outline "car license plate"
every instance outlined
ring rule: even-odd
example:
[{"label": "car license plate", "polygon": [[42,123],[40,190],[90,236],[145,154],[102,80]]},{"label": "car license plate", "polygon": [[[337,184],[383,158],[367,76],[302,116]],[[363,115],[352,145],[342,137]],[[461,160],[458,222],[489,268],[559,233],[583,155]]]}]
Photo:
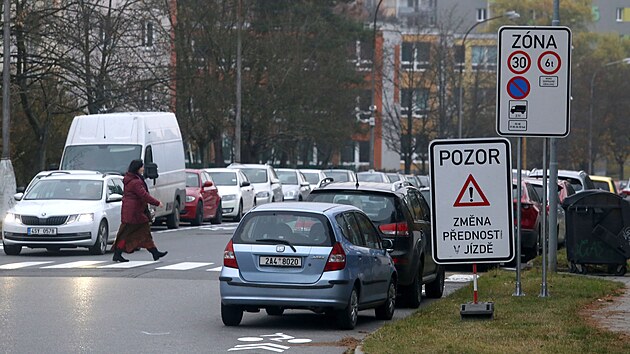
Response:
[{"label": "car license plate", "polygon": [[27,230],[27,234],[30,235],[56,235],[57,233],[57,228],[28,228]]},{"label": "car license plate", "polygon": [[266,256],[259,256],[259,266],[267,266],[288,267],[301,267],[302,263],[301,257],[288,257]]}]

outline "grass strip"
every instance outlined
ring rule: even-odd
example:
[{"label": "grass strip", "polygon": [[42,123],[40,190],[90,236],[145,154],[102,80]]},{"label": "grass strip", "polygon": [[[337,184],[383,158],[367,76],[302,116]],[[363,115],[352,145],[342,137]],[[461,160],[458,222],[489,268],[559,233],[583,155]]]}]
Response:
[{"label": "grass strip", "polygon": [[623,341],[618,334],[596,328],[589,319],[585,319],[580,312],[590,304],[607,296],[620,294],[624,284],[608,280],[562,273],[548,273],[548,289],[551,297],[539,298],[541,279],[541,269],[535,265],[533,269],[522,272],[521,283],[525,297],[514,297],[515,283],[515,272],[497,269],[490,270],[479,278],[479,302],[495,302],[494,320],[462,320],[459,313],[460,305],[472,301],[472,283],[440,301],[435,302],[404,319],[386,325],[366,338],[362,349],[367,353],[570,353],[630,353],[630,343]]}]

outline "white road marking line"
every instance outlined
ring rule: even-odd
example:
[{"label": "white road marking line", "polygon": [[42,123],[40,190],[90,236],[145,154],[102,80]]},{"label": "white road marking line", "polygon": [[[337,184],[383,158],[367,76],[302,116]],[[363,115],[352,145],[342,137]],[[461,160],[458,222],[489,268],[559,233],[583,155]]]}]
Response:
[{"label": "white road marking line", "polygon": [[473,275],[471,274],[454,274],[445,279],[446,282],[468,282],[473,281]]},{"label": "white road marking line", "polygon": [[207,271],[220,272],[222,270],[222,266],[218,267],[209,269],[207,269]]},{"label": "white road marking line", "polygon": [[19,269],[27,267],[41,265],[46,264],[53,263],[53,261],[35,261],[33,262],[22,262],[6,264],[0,266],[0,269],[10,270],[15,269]]},{"label": "white road marking line", "polygon": [[156,268],[156,269],[161,270],[188,270],[200,267],[207,266],[214,264],[214,263],[191,262],[190,262],[180,262],[182,263],[178,263],[166,266]]},{"label": "white road marking line", "polygon": [[74,261],[76,262],[72,262],[54,265],[42,267],[39,268],[41,269],[59,269],[80,268],[94,268],[96,264],[106,263],[106,261]]},{"label": "white road marking line", "polygon": [[160,262],[158,261],[130,261],[128,262],[123,262],[115,263],[103,266],[99,266],[98,268],[107,268],[122,269],[126,269],[138,267],[156,263]]}]

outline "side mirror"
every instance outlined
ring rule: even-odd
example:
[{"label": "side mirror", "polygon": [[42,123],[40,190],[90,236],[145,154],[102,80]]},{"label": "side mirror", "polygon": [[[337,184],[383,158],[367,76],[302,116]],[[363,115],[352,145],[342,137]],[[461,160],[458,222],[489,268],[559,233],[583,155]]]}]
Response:
[{"label": "side mirror", "polygon": [[390,239],[382,239],[382,245],[387,251],[388,252],[392,252],[394,249],[394,245],[392,240]]},{"label": "side mirror", "polygon": [[151,179],[155,179],[159,177],[157,164],[153,163],[146,163],[144,166],[144,177],[147,178]]},{"label": "side mirror", "polygon": [[212,187],[214,185],[212,181],[208,181],[204,182],[203,186],[204,188],[207,187]]},{"label": "side mirror", "polygon": [[248,181],[244,181],[241,183],[241,187],[246,187],[251,185],[252,184]]},{"label": "side mirror", "polygon": [[300,185],[303,187],[310,186],[310,183],[306,182],[302,182]]},{"label": "side mirror", "polygon": [[271,181],[272,184],[279,184],[280,182],[280,180],[276,178],[272,178]]},{"label": "side mirror", "polygon": [[14,194],[14,200],[19,201],[23,198],[24,193],[23,192],[19,192],[19,193]]},{"label": "side mirror", "polygon": [[106,203],[107,202],[115,202],[122,201],[123,196],[119,194],[115,193],[112,194],[107,197]]}]

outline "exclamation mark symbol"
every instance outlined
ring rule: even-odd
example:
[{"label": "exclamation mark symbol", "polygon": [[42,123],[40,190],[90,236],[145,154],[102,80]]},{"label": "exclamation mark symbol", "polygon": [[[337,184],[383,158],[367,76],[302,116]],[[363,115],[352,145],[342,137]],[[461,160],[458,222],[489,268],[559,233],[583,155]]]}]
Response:
[{"label": "exclamation mark symbol", "polygon": [[470,187],[469,188],[470,202],[473,202],[473,189],[474,188]]}]

